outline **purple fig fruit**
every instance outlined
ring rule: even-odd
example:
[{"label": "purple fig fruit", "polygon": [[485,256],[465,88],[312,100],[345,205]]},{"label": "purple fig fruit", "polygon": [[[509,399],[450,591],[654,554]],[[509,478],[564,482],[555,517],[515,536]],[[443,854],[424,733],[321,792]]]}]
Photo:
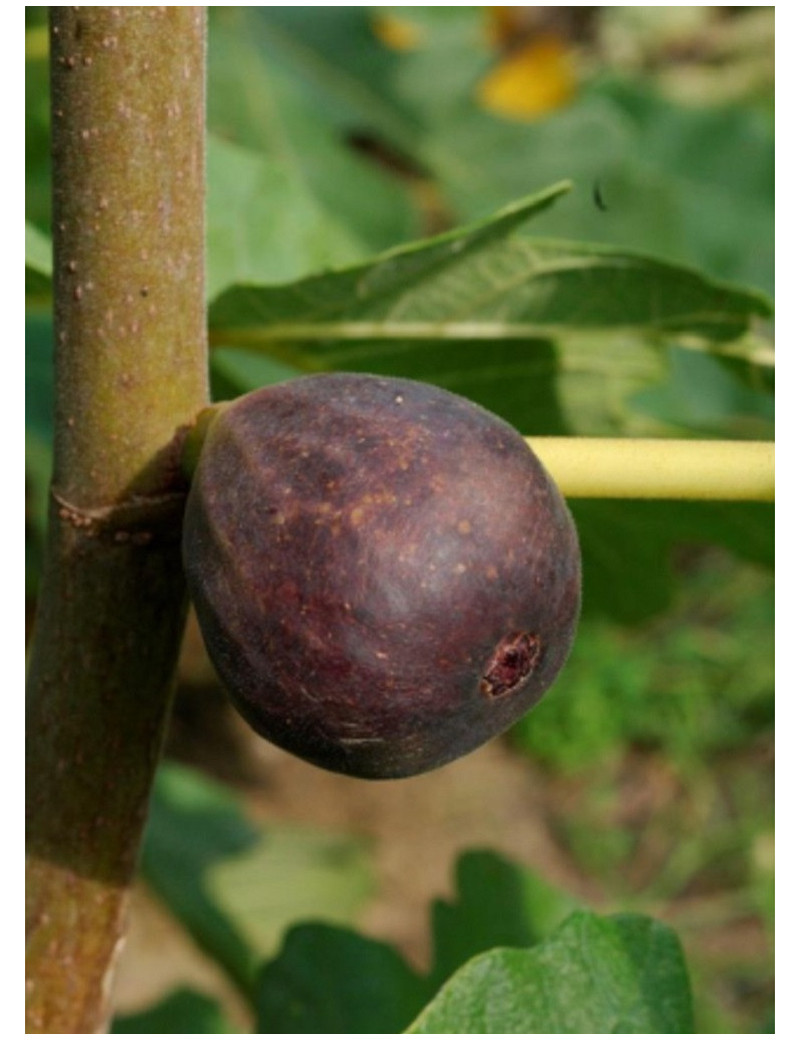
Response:
[{"label": "purple fig fruit", "polygon": [[508,728],[539,699],[556,678],[570,650],[580,605],[580,552],[574,524],[560,492],[521,436],[511,426],[472,402],[433,386],[403,379],[351,374],[308,376],[250,393],[223,408],[210,422],[194,475],[186,509],[183,552],[188,584],[210,657],[238,709],[260,735],[317,766],[363,778],[400,778],[431,770],[467,753]]}]

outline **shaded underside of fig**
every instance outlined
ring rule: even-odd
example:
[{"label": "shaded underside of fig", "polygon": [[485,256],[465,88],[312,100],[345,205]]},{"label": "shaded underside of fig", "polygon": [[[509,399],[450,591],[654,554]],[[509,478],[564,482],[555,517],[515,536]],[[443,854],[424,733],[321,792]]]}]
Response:
[{"label": "shaded underside of fig", "polygon": [[184,532],[184,559],[190,590],[211,659],[240,711],[263,737],[321,767],[361,777],[402,777],[426,771],[466,753],[507,728],[541,697],[561,668],[571,646],[580,600],[580,559],[575,529],[560,493],[517,432],[475,404],[431,386],[400,379],[340,374],[307,377],[249,394],[226,408],[210,426],[189,496]]}]

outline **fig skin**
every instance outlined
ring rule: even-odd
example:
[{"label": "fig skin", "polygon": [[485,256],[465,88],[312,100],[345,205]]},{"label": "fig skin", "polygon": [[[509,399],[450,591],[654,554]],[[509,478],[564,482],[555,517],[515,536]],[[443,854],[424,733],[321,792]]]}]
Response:
[{"label": "fig skin", "polygon": [[236,707],[260,735],[319,767],[362,778],[396,778],[414,775],[448,763],[502,732],[537,702],[555,679],[570,650],[580,605],[580,553],[574,525],[560,492],[520,435],[508,424],[473,403],[436,387],[403,379],[351,374],[308,376],[249,393],[224,408],[209,424],[187,501],[183,550],[188,584],[209,655]]}]

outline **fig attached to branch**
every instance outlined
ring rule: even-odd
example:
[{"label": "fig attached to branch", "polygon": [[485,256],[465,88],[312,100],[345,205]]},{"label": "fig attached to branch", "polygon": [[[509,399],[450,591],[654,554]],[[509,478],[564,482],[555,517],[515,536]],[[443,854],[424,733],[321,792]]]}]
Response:
[{"label": "fig attached to branch", "polygon": [[191,594],[211,659],[238,710],[264,738],[320,767],[364,778],[398,778],[429,771],[470,751],[506,729],[539,700],[558,675],[571,647],[580,604],[580,553],[574,524],[559,490],[521,436],[509,425],[470,401],[425,383],[366,375],[330,374],[305,377],[249,393],[210,416],[194,471],[184,525],[184,562]]}]

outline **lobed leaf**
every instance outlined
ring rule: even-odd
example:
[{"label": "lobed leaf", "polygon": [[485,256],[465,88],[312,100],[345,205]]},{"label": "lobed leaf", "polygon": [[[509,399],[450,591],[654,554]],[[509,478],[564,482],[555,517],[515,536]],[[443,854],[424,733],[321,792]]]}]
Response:
[{"label": "lobed leaf", "polygon": [[364,937],[353,931],[322,924],[309,924],[296,926],[288,934],[280,954],[263,968],[259,976],[256,993],[257,1023],[255,1031],[265,1033],[370,1033],[401,1032],[430,996],[430,986],[412,970],[391,946]]},{"label": "lobed leaf", "polygon": [[687,973],[679,943],[670,929],[650,919],[630,914],[604,918],[587,911],[573,914],[551,938],[528,950],[495,949],[472,959],[452,977],[406,1032],[416,1033],[692,1033],[692,1003]]},{"label": "lobed leaf", "polygon": [[423,976],[411,969],[394,948],[345,928],[315,923],[300,925],[288,932],[279,954],[260,971],[256,989],[257,1027],[260,1032],[322,1033],[401,1032],[415,1018],[445,980],[470,957],[500,944],[526,947],[544,937],[574,906],[569,898],[549,887],[527,869],[487,850],[464,853],[457,865],[455,899],[451,902],[437,901],[432,908],[433,964],[429,973]]},{"label": "lobed leaf", "polygon": [[432,907],[433,960],[430,979],[437,987],[470,958],[494,947],[528,947],[544,939],[576,905],[570,897],[548,885],[529,869],[490,850],[473,850],[462,854],[456,865],[456,892],[452,901],[436,900]]}]

